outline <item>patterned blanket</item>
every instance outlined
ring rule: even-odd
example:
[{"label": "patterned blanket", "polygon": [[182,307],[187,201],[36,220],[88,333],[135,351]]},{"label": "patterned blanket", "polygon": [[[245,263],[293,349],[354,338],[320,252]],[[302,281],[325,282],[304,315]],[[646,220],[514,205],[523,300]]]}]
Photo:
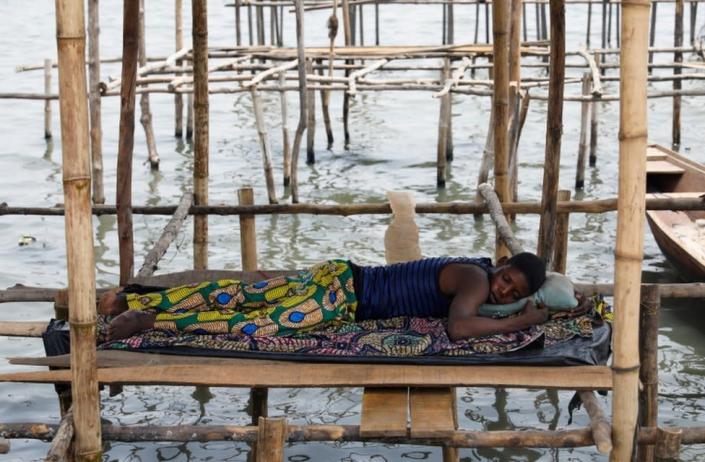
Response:
[{"label": "patterned blanket", "polygon": [[609,320],[610,307],[600,298],[595,298],[595,309],[585,314],[573,315],[569,312],[553,312],[548,321],[542,325],[513,333],[493,335],[451,343],[446,333],[445,320],[428,318],[397,318],[330,325],[313,331],[278,337],[256,337],[239,334],[218,334],[212,335],[190,334],[165,330],[151,330],[129,338],[101,344],[100,349],[144,350],[159,351],[192,349],[199,354],[208,354],[215,351],[226,353],[262,352],[338,358],[345,357],[379,358],[444,357],[464,357],[480,354],[500,354],[520,350],[541,341],[544,348],[576,338],[592,338],[594,325],[602,324],[604,319]]}]

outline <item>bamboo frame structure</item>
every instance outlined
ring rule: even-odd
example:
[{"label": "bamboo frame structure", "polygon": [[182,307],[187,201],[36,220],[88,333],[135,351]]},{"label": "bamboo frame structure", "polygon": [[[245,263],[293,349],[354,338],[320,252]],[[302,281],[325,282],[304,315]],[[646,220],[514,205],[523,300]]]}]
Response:
[{"label": "bamboo frame structure", "polygon": [[90,0],[87,2],[89,19],[88,23],[89,67],[89,93],[90,127],[93,199],[94,204],[101,204],[105,202],[103,174],[102,143],[102,121],[100,85],[100,63],[99,30],[99,0]]},{"label": "bamboo frame structure", "polygon": [[85,48],[84,2],[80,0],[56,0],[57,45],[58,51],[60,105],[63,169],[64,199],[67,207],[65,219],[68,279],[68,296],[71,309],[69,313],[71,353],[71,369],[72,397],[74,405],[73,423],[76,429],[75,446],[76,459],[80,461],[99,461],[102,455],[95,341],[96,320],[95,305],[95,269],[93,243],[93,228],[91,222],[91,176],[89,162],[89,136],[86,75],[84,66]]}]

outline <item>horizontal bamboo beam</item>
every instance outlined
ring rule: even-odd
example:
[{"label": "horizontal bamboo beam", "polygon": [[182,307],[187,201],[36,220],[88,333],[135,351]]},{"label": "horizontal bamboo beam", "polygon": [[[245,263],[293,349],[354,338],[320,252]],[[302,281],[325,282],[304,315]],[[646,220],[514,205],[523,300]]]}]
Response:
[{"label": "horizontal bamboo beam", "polygon": [[[300,204],[263,204],[247,206],[210,205],[206,206],[190,206],[188,213],[193,215],[208,214],[223,216],[249,214],[261,215],[276,214],[304,214],[345,216],[371,214],[391,214],[391,209],[388,203],[374,204]],[[442,203],[417,203],[415,209],[416,214],[479,214],[488,213],[488,208],[484,203],[472,201],[458,201]],[[557,211],[561,213],[602,213],[615,211],[617,207],[617,198],[581,201],[558,201]],[[646,203],[646,210],[705,210],[705,199],[697,198],[647,198]],[[63,216],[64,207],[12,207],[6,204],[0,204],[0,215],[22,215]],[[513,214],[538,214],[542,212],[539,201],[503,202],[504,213]],[[132,214],[153,215],[173,215],[178,206],[133,206]],[[93,215],[114,215],[117,211],[115,205],[93,205]]]},{"label": "horizontal bamboo beam", "polygon": [[[532,430],[508,431],[491,431],[485,432],[456,429],[448,438],[414,439],[403,437],[386,438],[382,437],[361,437],[359,425],[288,425],[287,439],[289,443],[324,441],[357,442],[373,442],[389,444],[410,444],[430,446],[451,446],[471,448],[510,447],[573,447],[590,446],[594,444],[589,428],[550,431]],[[139,426],[121,426],[104,424],[101,431],[104,441],[139,442],[165,441],[174,442],[200,442],[223,441],[252,442],[256,440],[258,428],[254,426],[219,425]],[[52,441],[58,429],[59,425],[37,422],[21,422],[17,423],[0,424],[0,437],[12,439],[34,439],[44,441]],[[670,430],[682,430],[682,444],[705,444],[705,427],[669,427]],[[656,444],[657,427],[641,427],[638,434],[638,444]]]},{"label": "horizontal bamboo beam", "polygon": [[17,337],[41,337],[43,332],[45,331],[48,325],[48,322],[24,322],[2,321],[0,323],[0,336]]},{"label": "horizontal bamboo beam", "polygon": [[[138,384],[145,385],[158,384],[167,385],[287,388],[292,387],[340,387],[349,386],[402,387],[412,386],[425,387],[447,387],[464,386],[585,390],[590,389],[599,390],[610,389],[612,385],[612,370],[606,366],[544,367],[509,366],[430,365],[426,366],[394,364],[345,364],[268,361],[265,368],[260,360],[249,360],[230,358],[225,365],[186,365],[98,368],[98,382],[106,384]],[[8,382],[53,383],[67,383],[71,381],[71,369],[61,370],[5,373],[0,375],[0,381]]]}]

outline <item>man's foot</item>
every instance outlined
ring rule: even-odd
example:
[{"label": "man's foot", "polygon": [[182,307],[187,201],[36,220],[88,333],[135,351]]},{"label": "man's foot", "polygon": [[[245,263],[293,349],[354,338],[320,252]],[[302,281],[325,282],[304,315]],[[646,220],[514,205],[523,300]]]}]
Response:
[{"label": "man's foot", "polygon": [[108,329],[107,337],[109,341],[113,341],[129,337],[137,333],[153,328],[156,320],[156,313],[136,310],[131,310],[123,313],[114,318],[109,324]]},{"label": "man's foot", "polygon": [[100,298],[98,308],[100,313],[107,316],[116,316],[128,310],[127,302],[124,295],[118,293],[121,288],[116,288],[104,293]]}]

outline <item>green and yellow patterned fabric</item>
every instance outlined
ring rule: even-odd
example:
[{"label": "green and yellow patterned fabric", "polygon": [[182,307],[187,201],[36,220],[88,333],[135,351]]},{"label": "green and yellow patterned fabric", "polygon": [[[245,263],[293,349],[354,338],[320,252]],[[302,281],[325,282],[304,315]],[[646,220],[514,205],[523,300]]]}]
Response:
[{"label": "green and yellow patterned fabric", "polygon": [[330,260],[316,265],[309,270],[292,277],[278,277],[250,284],[235,280],[223,280],[186,285],[148,294],[125,294],[129,310],[149,310],[157,313],[155,328],[201,334],[233,333],[254,336],[280,336],[308,330],[323,324],[335,324],[354,321],[357,302],[354,292],[352,270],[347,260]]}]

